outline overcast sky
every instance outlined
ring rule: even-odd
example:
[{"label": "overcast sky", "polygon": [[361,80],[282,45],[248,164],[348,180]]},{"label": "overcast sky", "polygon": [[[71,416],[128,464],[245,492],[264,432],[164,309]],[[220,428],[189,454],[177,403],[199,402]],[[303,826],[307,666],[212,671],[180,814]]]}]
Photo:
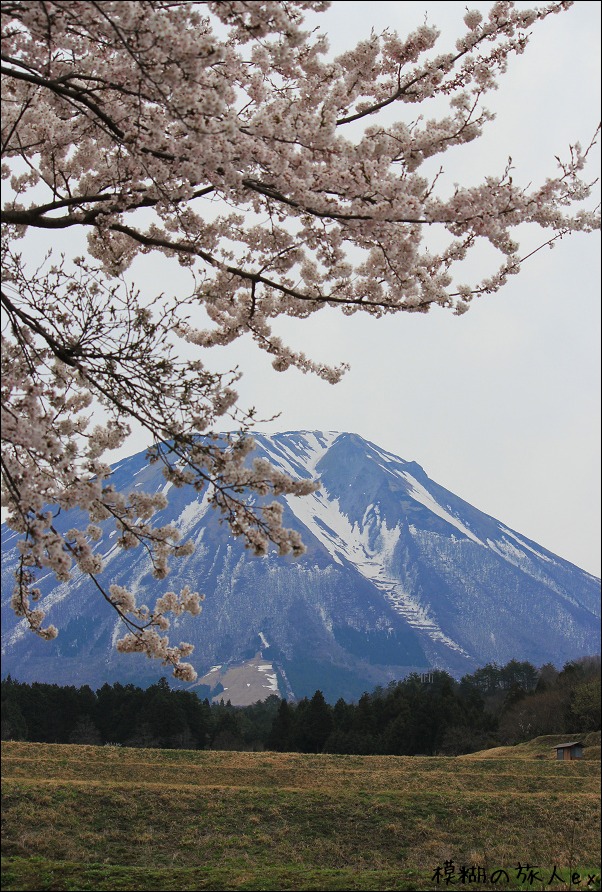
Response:
[{"label": "overcast sky", "polygon": [[[359,315],[349,318],[328,309],[311,319],[282,327],[294,347],[306,350],[313,358],[352,363],[344,381],[334,387],[293,370],[279,375],[272,370],[268,358],[241,344],[222,355],[239,362],[246,375],[238,387],[244,404],[254,404],[265,417],[280,409],[281,417],[263,430],[323,429],[353,431],[408,460],[416,460],[433,479],[492,516],[595,575],[600,575],[600,235],[577,234],[534,256],[499,294],[481,298],[461,318],[437,308],[428,314],[401,314],[377,320]],[[525,55],[511,59],[509,72],[485,104],[498,115],[482,139],[442,158],[451,183],[502,171],[509,154],[513,157],[515,182],[536,183],[556,172],[554,155],[566,156],[570,142],[589,143],[600,116],[600,3],[578,2],[567,12],[552,16],[535,28]],[[461,33],[465,2],[334,2],[328,13],[314,16],[338,54],[371,31],[392,27],[404,35],[426,17],[442,31],[441,41],[453,41]],[[537,246],[539,231],[520,233],[521,247]],[[599,151],[591,168],[593,178],[599,175]],[[489,9],[490,3],[470,3],[469,8]]]},{"label": "overcast sky", "polygon": [[[329,365],[348,360],[352,368],[336,387],[293,369],[281,374],[273,371],[269,358],[246,341],[213,350],[211,364],[217,370],[239,366],[244,376],[238,387],[242,406],[255,406],[263,418],[281,412],[279,419],[260,427],[264,431],[315,429],[355,432],[405,459],[420,463],[431,478],[508,526],[595,575],[600,573],[600,240],[599,234],[573,236],[535,255],[499,294],[478,299],[463,317],[435,307],[429,314],[401,314],[378,320],[359,314],[349,318],[329,308],[304,321],[288,321],[278,329],[290,345]],[[537,184],[556,173],[555,154],[566,158],[571,141],[588,144],[598,124],[600,103],[600,3],[579,1],[568,11],[536,25],[525,55],[511,59],[509,72],[485,104],[498,115],[482,139],[433,160],[433,174],[443,160],[446,183],[480,181],[486,174],[501,174],[510,154],[514,160],[514,183]],[[346,50],[371,31],[391,27],[404,36],[426,18],[442,30],[440,52],[450,48],[462,31],[466,2],[334,2],[328,12],[310,18],[328,34],[334,54]],[[140,259],[140,286],[167,290],[173,285],[163,257]],[[523,255],[541,243],[540,231],[528,228],[518,233]],[[135,436],[117,457],[137,452],[147,444]],[[600,173],[598,150],[591,166],[592,179]],[[475,279],[492,270],[475,266]],[[489,9],[490,3],[470,3],[470,8]]]}]

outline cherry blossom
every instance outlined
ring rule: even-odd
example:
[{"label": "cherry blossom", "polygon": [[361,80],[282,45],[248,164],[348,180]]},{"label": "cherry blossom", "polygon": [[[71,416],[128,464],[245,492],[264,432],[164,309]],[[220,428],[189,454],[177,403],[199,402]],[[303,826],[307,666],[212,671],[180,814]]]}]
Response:
[{"label": "cherry blossom", "polygon": [[[22,535],[13,608],[39,636],[52,638],[35,580],[39,570],[50,570],[64,582],[76,566],[90,577],[127,627],[118,650],[145,653],[173,666],[175,677],[191,681],[190,644],[169,645],[167,614],[199,613],[201,596],[186,590],[160,595],[152,609],[139,604],[121,580],[105,586],[97,544],[107,523],[117,529],[120,548],[146,548],[155,578],[165,579],[171,558],[191,553],[176,527],[155,522],[166,503],[164,495],[116,491],[106,454],[126,441],[134,419],[153,438],[148,460],[161,462],[168,483],[202,491],[255,555],[303,553],[297,533],[283,528],[278,494],[308,494],[317,484],[293,479],[253,456],[252,417],[237,405],[237,372],[216,375],[203,360],[206,350],[248,336],[272,357],[275,371],[296,367],[335,384],[346,370],[312,360],[274,335],[273,321],[282,316],[305,318],[330,305],[346,313],[426,312],[435,304],[464,314],[474,297],[499,290],[524,261],[515,231],[526,222],[540,227],[544,246],[572,232],[598,229],[600,217],[589,205],[592,188],[584,173],[590,147],[575,143],[554,176],[537,185],[522,186],[510,163],[478,185],[458,185],[450,196],[421,170],[426,160],[478,139],[493,116],[483,104],[513,55],[525,52],[531,27],[573,5],[565,0],[522,11],[511,2],[494,2],[487,15],[468,9],[453,53],[437,53],[438,29],[424,24],[404,39],[393,33],[373,34],[336,59],[329,56],[325,36],[304,29],[304,12],[325,10],[322,0],[192,2],[88,0],[15,1],[2,5],[3,277],[2,439],[3,499],[10,525]],[[191,276],[190,294],[158,295],[133,288],[127,270],[150,252],[176,259]],[[463,282],[462,263],[485,242],[499,258],[482,281]],[[38,229],[53,232],[57,248],[35,270],[27,260],[27,234]],[[54,525],[55,514],[72,509],[84,512],[89,522],[62,534]],[[70,232],[85,233],[86,257],[70,251]],[[215,433],[225,415],[239,423],[240,436]],[[445,114],[426,117],[430,99],[446,100]],[[433,228],[447,237],[436,251],[427,242]],[[105,421],[91,426],[100,406]]]}]

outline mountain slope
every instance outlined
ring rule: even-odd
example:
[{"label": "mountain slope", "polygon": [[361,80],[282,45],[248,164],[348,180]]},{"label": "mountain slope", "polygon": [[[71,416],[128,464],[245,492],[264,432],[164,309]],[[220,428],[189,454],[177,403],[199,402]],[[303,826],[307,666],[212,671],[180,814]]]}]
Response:
[{"label": "mountain slope", "polygon": [[[297,477],[320,477],[321,489],[307,497],[284,497],[284,524],[300,531],[308,551],[299,559],[252,556],[220,525],[205,496],[189,488],[171,489],[162,521],[175,523],[196,545],[193,555],[173,562],[173,571],[165,582],[154,581],[142,550],[122,552],[111,543],[115,535],[108,529],[98,545],[107,565],[101,578],[126,583],[151,604],[154,596],[186,584],[207,594],[202,617],[175,620],[172,638],[197,644],[193,660],[200,676],[219,664],[222,669],[257,658],[272,666],[282,694],[301,696],[320,688],[329,699],[356,697],[378,684],[435,666],[458,676],[490,661],[503,663],[513,658],[557,664],[599,650],[599,581],[475,508],[431,480],[417,463],[406,461],[351,433],[291,432],[271,436],[256,434],[257,454]],[[75,572],[72,581],[57,586],[49,576],[41,584],[49,620],[62,630],[55,642],[41,642],[7,611],[16,559],[16,536],[5,534],[2,589],[3,629],[3,670],[20,679],[94,685],[116,680],[147,684],[166,671],[145,658],[117,655],[112,646],[122,632],[116,615],[101,602],[89,579]],[[170,489],[155,465],[148,466],[142,453],[120,463],[114,471],[116,485],[153,492]]]}]

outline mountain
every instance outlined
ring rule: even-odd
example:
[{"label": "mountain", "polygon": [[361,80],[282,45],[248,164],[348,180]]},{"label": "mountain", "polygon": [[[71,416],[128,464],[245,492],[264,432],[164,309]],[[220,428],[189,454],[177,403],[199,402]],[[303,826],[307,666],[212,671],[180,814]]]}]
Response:
[{"label": "mountain", "polygon": [[[197,645],[192,660],[200,675],[199,693],[240,702],[279,691],[282,696],[301,697],[321,688],[328,700],[354,699],[379,684],[436,667],[459,677],[488,662],[506,663],[511,659],[558,664],[599,651],[600,581],[480,511],[431,480],[419,465],[402,459],[352,433],[290,432],[270,436],[255,434],[258,455],[299,478],[320,477],[321,489],[308,497],[283,497],[285,526],[298,529],[308,550],[300,559],[252,556],[209,509],[207,497],[190,488],[174,489],[142,452],[114,466],[115,485],[150,492],[171,490],[161,521],[172,522],[196,544],[193,555],[172,561],[172,572],[163,583],[152,578],[143,549],[123,552],[110,542],[116,535],[108,526],[97,546],[106,559],[101,580],[120,582],[137,591],[139,602],[153,603],[156,595],[187,585],[206,594],[203,614],[172,621],[172,641],[188,640]],[[148,685],[169,670],[141,656],[117,654],[113,646],[123,630],[114,612],[101,600],[91,581],[77,570],[69,583],[57,584],[49,574],[40,584],[48,620],[61,630],[54,642],[41,641],[13,616],[9,603],[17,557],[17,535],[4,528],[2,585],[3,671],[22,681],[43,681],[97,687],[107,681]],[[63,519],[67,529],[77,521],[73,516]]]}]

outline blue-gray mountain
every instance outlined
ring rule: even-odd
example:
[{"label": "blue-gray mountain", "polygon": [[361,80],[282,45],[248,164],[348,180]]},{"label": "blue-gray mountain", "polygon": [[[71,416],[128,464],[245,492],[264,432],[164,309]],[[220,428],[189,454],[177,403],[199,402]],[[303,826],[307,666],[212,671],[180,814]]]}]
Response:
[{"label": "blue-gray mountain", "polygon": [[[195,643],[194,664],[210,690],[212,674],[245,661],[264,672],[266,696],[278,687],[281,693],[299,697],[321,689],[329,699],[352,699],[387,681],[436,666],[459,676],[489,662],[504,663],[512,659],[555,664],[599,651],[600,581],[488,516],[429,479],[424,470],[350,433],[292,432],[269,436],[255,434],[257,453],[297,477],[320,477],[321,489],[308,497],[284,497],[284,523],[300,531],[308,550],[302,558],[253,557],[208,508],[207,497],[189,488],[173,489],[141,453],[116,465],[114,472],[116,486],[151,492],[170,489],[164,522],[174,522],[196,546],[192,556],[173,561],[171,574],[163,583],[153,579],[143,550],[119,551],[108,527],[98,546],[107,563],[101,578],[136,589],[139,602],[154,603],[155,596],[187,584],[207,595],[202,616],[174,620],[170,637]],[[2,592],[3,672],[20,680],[98,686],[107,681],[148,685],[168,670],[138,655],[119,655],[112,646],[123,631],[117,618],[87,577],[76,571],[69,583],[57,584],[50,575],[40,582],[47,619],[61,629],[56,640],[45,643],[25,630],[9,608],[16,558],[16,535],[4,528]],[[66,529],[76,518],[65,518]]]}]

